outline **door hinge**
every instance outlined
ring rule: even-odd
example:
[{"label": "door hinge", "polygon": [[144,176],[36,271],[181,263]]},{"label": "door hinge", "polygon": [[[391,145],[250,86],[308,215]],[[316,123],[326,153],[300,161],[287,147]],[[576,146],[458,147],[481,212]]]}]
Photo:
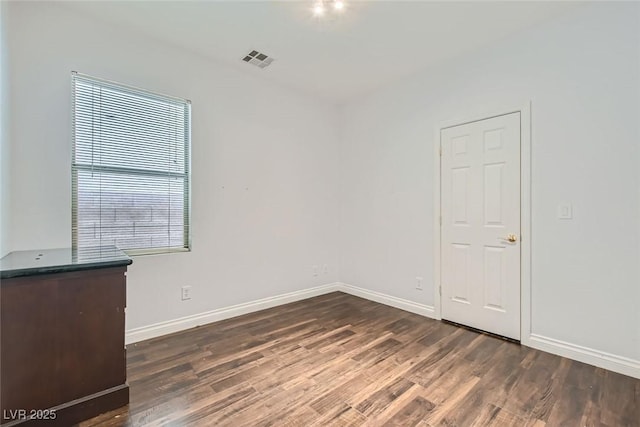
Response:
[{"label": "door hinge", "polygon": [[441,227],[442,224],[442,216],[439,217],[439,223]]},{"label": "door hinge", "polygon": [[439,147],[439,155],[441,158],[442,154],[442,147]]},{"label": "door hinge", "polygon": [[442,294],[442,287],[443,286],[439,285],[439,291],[440,297]]}]

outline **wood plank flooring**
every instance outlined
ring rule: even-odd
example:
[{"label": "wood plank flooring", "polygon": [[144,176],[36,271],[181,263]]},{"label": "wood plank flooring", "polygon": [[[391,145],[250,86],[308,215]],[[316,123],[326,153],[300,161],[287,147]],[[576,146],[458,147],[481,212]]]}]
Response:
[{"label": "wood plank flooring", "polygon": [[559,357],[345,294],[336,292],[128,346],[128,375],[131,393],[130,406],[84,422],[80,426],[360,426],[581,426],[640,427],[640,381],[632,378]]}]

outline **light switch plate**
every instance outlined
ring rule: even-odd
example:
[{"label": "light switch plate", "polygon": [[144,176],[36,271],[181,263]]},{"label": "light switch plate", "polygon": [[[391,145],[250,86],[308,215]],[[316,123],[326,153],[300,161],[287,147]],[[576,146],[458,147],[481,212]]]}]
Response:
[{"label": "light switch plate", "polygon": [[560,203],[558,206],[557,215],[558,219],[572,219],[572,205],[569,203]]}]

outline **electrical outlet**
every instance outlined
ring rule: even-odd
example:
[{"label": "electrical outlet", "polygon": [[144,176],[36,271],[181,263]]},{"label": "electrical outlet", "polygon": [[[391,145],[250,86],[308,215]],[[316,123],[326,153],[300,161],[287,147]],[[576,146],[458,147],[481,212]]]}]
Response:
[{"label": "electrical outlet", "polygon": [[329,268],[327,264],[324,264],[322,267],[322,274],[324,275],[328,274],[329,270]]},{"label": "electrical outlet", "polygon": [[423,277],[416,276],[416,289],[418,290],[422,290],[423,288]]},{"label": "electrical outlet", "polygon": [[315,277],[319,275],[319,266],[317,265],[313,265],[311,268],[312,272],[312,276]]},{"label": "electrical outlet", "polygon": [[573,218],[572,211],[572,204],[570,203],[563,202],[558,205],[557,212],[557,217],[560,219],[565,219],[569,220]]},{"label": "electrical outlet", "polygon": [[183,286],[181,289],[181,298],[183,301],[192,299],[191,298],[191,286]]}]

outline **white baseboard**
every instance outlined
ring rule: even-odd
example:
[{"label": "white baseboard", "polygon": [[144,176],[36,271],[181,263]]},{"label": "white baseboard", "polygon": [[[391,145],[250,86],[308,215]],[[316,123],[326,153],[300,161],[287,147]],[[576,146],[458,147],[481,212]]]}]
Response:
[{"label": "white baseboard", "polygon": [[[436,318],[434,307],[422,304],[340,282],[330,284],[262,299],[180,318],[126,331],[125,342],[129,344],[222,320],[257,311],[329,293],[339,291],[430,318]],[[568,358],[640,379],[640,361],[627,358],[532,333],[528,338],[522,340],[522,344],[536,349]]]},{"label": "white baseboard", "polygon": [[529,338],[525,344],[533,348],[599,367],[636,378],[640,379],[640,361],[635,360],[604,352],[566,342],[535,334],[531,334]]},{"label": "white baseboard", "polygon": [[338,282],[339,288],[340,291],[369,300],[393,307],[430,318],[435,318],[435,311],[433,306],[426,305],[381,293],[358,287],[344,283]]},{"label": "white baseboard", "polygon": [[304,290],[298,291],[222,308],[163,322],[158,323],[147,326],[127,330],[125,334],[125,343],[129,344],[192,328],[214,322],[258,311],[324,294],[341,290],[341,283],[333,283]]},{"label": "white baseboard", "polygon": [[339,282],[333,283],[303,290],[222,308],[142,327],[127,330],[125,336],[125,343],[129,344],[192,328],[214,322],[301,300],[332,292],[339,291],[431,318],[434,318],[434,310],[432,306],[425,305]]}]

